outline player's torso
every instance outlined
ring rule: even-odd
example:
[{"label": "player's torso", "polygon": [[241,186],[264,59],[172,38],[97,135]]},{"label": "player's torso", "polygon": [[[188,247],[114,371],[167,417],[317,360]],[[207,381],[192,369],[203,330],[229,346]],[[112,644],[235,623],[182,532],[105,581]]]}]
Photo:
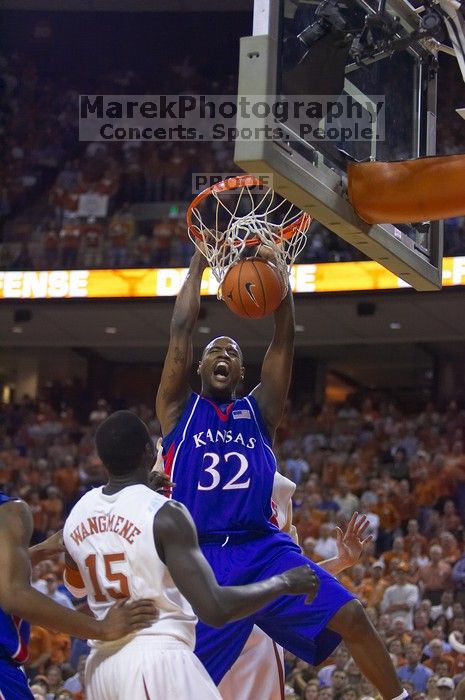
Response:
[{"label": "player's torso", "polygon": [[77,563],[88,593],[89,606],[97,617],[101,619],[118,598],[142,599],[147,598],[155,600],[159,611],[159,619],[149,628],[138,634],[172,635],[184,641],[192,647],[194,640],[196,618],[190,605],[175,586],[167,568],[160,559],[155,548],[153,532],[153,521],[157,512],[166,502],[165,498],[142,485],[134,485],[110,496],[104,495],[101,488],[94,489],[83,497],[73,509],[65,524],[64,532],[65,544],[72,558]]},{"label": "player's torso", "polygon": [[[16,616],[9,615],[0,608],[0,658],[4,659],[18,665],[22,664],[27,659],[27,646],[30,634],[30,625],[26,622]],[[0,506],[14,500],[0,492]]]},{"label": "player's torso", "polygon": [[266,532],[275,529],[271,500],[276,461],[255,400],[249,396],[227,404],[218,404],[193,392],[181,417],[173,431],[164,438],[165,472],[169,473],[174,484],[173,498],[185,504],[192,514],[201,538],[213,533],[248,532]]}]

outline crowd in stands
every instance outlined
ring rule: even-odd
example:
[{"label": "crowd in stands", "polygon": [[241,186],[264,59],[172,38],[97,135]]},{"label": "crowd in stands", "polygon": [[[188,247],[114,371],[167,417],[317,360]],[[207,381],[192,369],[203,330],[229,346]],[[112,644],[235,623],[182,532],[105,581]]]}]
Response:
[{"label": "crowd in stands", "polygon": [[[5,107],[0,118],[2,137],[0,175],[0,217],[4,230],[0,243],[0,270],[185,266],[190,256],[184,220],[186,206],[195,193],[193,173],[215,173],[232,174],[239,171],[233,162],[233,144],[226,142],[80,142],[78,136],[77,111],[79,88],[63,79],[62,83],[45,78],[32,58],[18,53],[8,57],[0,57],[0,89]],[[227,94],[235,92],[234,78],[229,76],[213,84],[187,56],[169,70],[165,84],[158,87],[176,95],[192,90]],[[363,255],[316,222],[309,235],[308,244],[300,258],[300,262],[333,262],[363,259]],[[144,94],[146,85],[131,71],[115,71],[98,78],[95,93],[116,94],[120,92]],[[446,223],[445,255],[457,255],[465,253],[465,219],[457,218]],[[136,219],[131,211],[132,205],[142,203],[175,203],[177,213],[169,219]],[[452,129],[440,128],[438,137],[440,153],[457,152],[461,139],[457,125]]]},{"label": "crowd in stands", "polygon": [[[450,646],[450,633],[463,644],[465,632],[465,562],[464,539],[465,497],[465,412],[453,400],[443,411],[430,403],[414,414],[387,402],[376,405],[370,398],[337,406],[327,404],[318,409],[289,404],[275,444],[280,470],[298,484],[294,498],[294,520],[304,552],[316,562],[336,554],[335,525],[344,528],[354,510],[367,515],[372,541],[366,545],[359,562],[340,576],[341,582],[359,598],[385,641],[403,683],[415,700],[453,700],[455,687],[465,675],[465,656]],[[0,407],[0,489],[25,499],[33,512],[35,543],[61,527],[71,507],[86,490],[103,483],[105,478],[92,438],[98,424],[114,409],[130,407],[147,423],[155,444],[160,434],[159,423],[146,405],[127,406],[121,401],[100,399],[94,407],[85,403],[83,391],[64,392],[59,385],[36,401],[26,398]],[[85,698],[83,666],[88,649],[84,642],[33,627],[30,654],[26,669],[37,699]],[[361,674],[343,646],[339,647],[331,659],[317,670],[286,652],[287,696],[307,700],[381,700],[375,690]],[[33,568],[33,586],[63,605],[83,606],[82,601],[71,600],[62,583],[63,561],[58,557]]]}]

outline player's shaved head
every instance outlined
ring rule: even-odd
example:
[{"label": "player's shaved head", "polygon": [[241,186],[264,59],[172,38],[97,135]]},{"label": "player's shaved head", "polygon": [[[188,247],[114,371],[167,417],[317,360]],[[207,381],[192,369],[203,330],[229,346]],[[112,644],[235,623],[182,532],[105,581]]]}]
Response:
[{"label": "player's shaved head", "polygon": [[110,474],[117,475],[129,474],[141,466],[143,456],[151,449],[154,456],[154,450],[152,441],[146,426],[140,418],[130,411],[121,410],[112,414],[98,427],[95,437],[97,452],[104,465]]},{"label": "player's shaved head", "polygon": [[222,346],[226,348],[231,347],[235,347],[239,355],[241,363],[243,362],[243,354],[241,349],[237,341],[232,338],[228,336],[218,336],[210,341],[204,349],[202,356],[202,360],[209,350],[217,345]]}]

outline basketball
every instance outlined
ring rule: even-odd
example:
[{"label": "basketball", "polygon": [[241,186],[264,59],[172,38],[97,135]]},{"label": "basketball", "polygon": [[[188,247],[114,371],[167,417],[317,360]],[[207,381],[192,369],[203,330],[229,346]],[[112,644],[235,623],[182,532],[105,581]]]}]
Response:
[{"label": "basketball", "polygon": [[282,277],[274,264],[258,257],[253,257],[241,261],[230,268],[223,281],[221,289],[223,300],[231,311],[244,318],[256,319],[268,316],[278,307],[286,291]]}]

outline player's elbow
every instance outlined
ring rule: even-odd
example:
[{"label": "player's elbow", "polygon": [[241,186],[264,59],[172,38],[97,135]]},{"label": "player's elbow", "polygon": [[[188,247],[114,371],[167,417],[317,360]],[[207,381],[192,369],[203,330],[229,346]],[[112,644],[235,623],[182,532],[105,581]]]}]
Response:
[{"label": "player's elbow", "polygon": [[206,624],[215,628],[220,628],[232,620],[232,614],[228,606],[221,596],[216,597],[212,597],[209,602],[208,606],[202,607],[202,609],[196,609],[195,611],[198,617]]},{"label": "player's elbow", "polygon": [[201,611],[197,610],[195,611],[198,617],[206,624],[214,628],[221,628],[230,621],[226,611],[220,607],[212,606],[207,609]]}]

